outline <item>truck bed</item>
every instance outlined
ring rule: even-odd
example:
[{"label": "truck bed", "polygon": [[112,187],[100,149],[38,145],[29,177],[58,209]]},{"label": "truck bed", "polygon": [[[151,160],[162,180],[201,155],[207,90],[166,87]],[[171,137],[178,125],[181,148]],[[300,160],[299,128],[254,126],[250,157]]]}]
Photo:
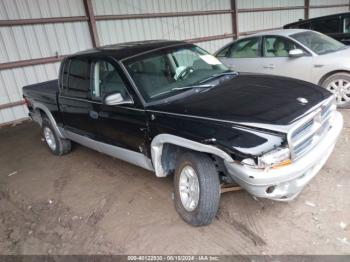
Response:
[{"label": "truck bed", "polygon": [[58,90],[59,88],[58,83],[58,79],[54,79],[56,80],[52,80],[31,85],[25,86],[23,88],[23,93],[24,97],[30,101],[31,103],[35,103],[37,105],[42,104],[46,106],[54,116],[59,118],[59,110],[57,102]]}]

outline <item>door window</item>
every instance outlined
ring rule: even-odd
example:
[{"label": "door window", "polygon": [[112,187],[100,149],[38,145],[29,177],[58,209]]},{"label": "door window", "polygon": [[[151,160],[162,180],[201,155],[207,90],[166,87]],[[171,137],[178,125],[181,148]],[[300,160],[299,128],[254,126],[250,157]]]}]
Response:
[{"label": "door window", "polygon": [[311,25],[311,29],[325,34],[334,33],[339,33],[340,22],[339,18],[332,18],[328,19],[324,19],[312,22]]},{"label": "door window", "polygon": [[269,37],[264,37],[264,41],[263,48],[264,52],[263,52],[265,57],[287,57],[289,56],[289,52],[290,50],[298,48],[294,42],[289,40],[285,38],[274,36],[267,36]]},{"label": "door window", "polygon": [[127,92],[126,87],[117,70],[112,64],[106,61],[97,61],[94,65],[93,82],[93,86],[91,94],[92,98],[98,100],[102,100],[102,98],[109,94],[115,93],[119,92],[125,100],[127,96]]},{"label": "door window", "polygon": [[71,97],[87,99],[89,95],[90,85],[90,64],[88,60],[82,59],[75,59],[75,58],[71,60],[69,69],[68,84],[68,89],[66,90],[66,94]]},{"label": "door window", "polygon": [[255,38],[244,39],[239,41],[233,45],[231,50],[228,52],[228,56],[226,57],[233,58],[251,58],[260,57],[260,38],[255,37]]},{"label": "door window", "polygon": [[230,45],[226,47],[219,52],[216,56],[217,57],[226,57],[228,53],[228,52],[232,45]]},{"label": "door window", "polygon": [[350,17],[347,17],[343,19],[343,33],[350,33]]}]

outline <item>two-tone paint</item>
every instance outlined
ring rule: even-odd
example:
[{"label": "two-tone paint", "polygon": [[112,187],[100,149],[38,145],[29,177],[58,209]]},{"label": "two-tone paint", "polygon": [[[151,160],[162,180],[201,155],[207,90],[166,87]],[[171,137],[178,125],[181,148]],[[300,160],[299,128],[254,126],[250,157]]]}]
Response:
[{"label": "two-tone paint", "polygon": [[[107,60],[115,66],[121,74],[131,97],[131,102],[123,105],[111,106],[88,99],[78,99],[67,96],[62,89],[61,79],[23,88],[24,96],[31,104],[30,113],[34,120],[47,115],[60,132],[62,136],[107,154],[135,164],[149,170],[154,170],[158,177],[165,177],[175,168],[176,160],[172,157],[176,151],[191,150],[210,154],[223,163],[221,171],[235,180],[251,193],[261,197],[268,197],[274,199],[289,198],[299,192],[285,192],[269,196],[260,192],[270,186],[285,180],[283,174],[275,175],[275,180],[269,176],[270,180],[259,190],[254,189],[255,176],[250,176],[248,172],[253,172],[258,178],[262,175],[255,170],[250,170],[240,164],[241,159],[256,158],[280,146],[288,146],[288,132],[302,121],[304,117],[331,98],[331,93],[315,85],[302,81],[274,76],[246,74],[240,74],[212,88],[206,89],[194,89],[187,91],[176,97],[148,104],[144,102],[131,78],[122,63],[132,57],[163,48],[190,45],[182,42],[166,41],[122,44],[91,50],[73,55],[92,59],[97,58]],[[332,134],[331,144],[324,150],[331,150],[341,129],[342,121],[337,114],[337,125]],[[91,117],[90,111],[95,111],[98,117]],[[293,179],[297,170],[291,169]],[[307,103],[302,103],[299,98],[307,99]],[[69,57],[63,61],[62,66],[69,61]]]}]

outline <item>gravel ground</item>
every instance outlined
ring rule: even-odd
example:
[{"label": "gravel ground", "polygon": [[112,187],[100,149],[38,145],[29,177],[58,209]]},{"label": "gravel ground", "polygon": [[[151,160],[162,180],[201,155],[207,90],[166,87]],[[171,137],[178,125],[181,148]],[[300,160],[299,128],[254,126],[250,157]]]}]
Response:
[{"label": "gravel ground", "polygon": [[25,122],[18,126],[0,128],[0,254],[257,254],[350,254],[350,166],[350,111],[343,110],[345,126],[334,152],[322,170],[297,199],[288,203],[282,203],[253,198],[244,191],[223,194],[218,215],[210,226],[198,228],[191,227],[182,221],[174,210],[172,198],[172,178],[157,178],[150,172],[88,149],[82,146],[76,145],[72,153],[59,157],[50,154],[42,139],[39,127],[31,122]]}]

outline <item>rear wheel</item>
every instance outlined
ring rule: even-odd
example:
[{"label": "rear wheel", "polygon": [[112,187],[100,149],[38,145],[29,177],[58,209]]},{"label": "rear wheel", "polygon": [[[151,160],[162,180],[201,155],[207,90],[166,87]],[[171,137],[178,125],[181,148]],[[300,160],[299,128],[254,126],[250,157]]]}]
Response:
[{"label": "rear wheel", "polygon": [[45,117],[42,122],[42,133],[45,140],[51,152],[56,155],[63,155],[71,151],[71,141],[66,139],[61,138],[57,133],[53,127],[49,119]]},{"label": "rear wheel", "polygon": [[334,94],[335,94],[336,98],[337,106],[341,108],[350,108],[350,74],[343,72],[345,73],[337,73],[330,76],[323,81],[322,86]]},{"label": "rear wheel", "polygon": [[175,197],[175,208],[184,221],[194,226],[201,226],[210,224],[217,213],[219,205],[220,195],[220,188],[219,177],[215,166],[211,158],[204,154],[188,152],[183,154],[180,158],[177,165],[174,177]]}]

